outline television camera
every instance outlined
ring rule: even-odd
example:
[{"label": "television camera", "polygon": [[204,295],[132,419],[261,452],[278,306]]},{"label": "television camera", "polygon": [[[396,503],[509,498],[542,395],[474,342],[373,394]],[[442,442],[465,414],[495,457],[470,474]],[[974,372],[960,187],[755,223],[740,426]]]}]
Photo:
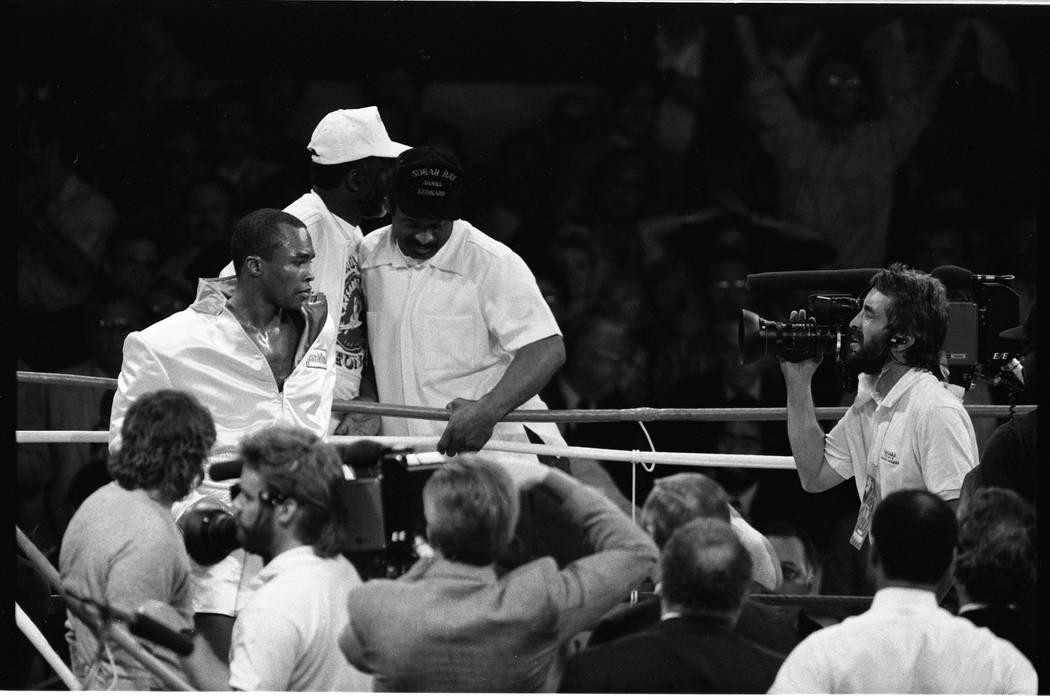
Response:
[{"label": "television camera", "polygon": [[[812,321],[797,323],[766,320],[746,308],[741,310],[738,332],[740,360],[746,365],[767,354],[776,354],[791,361],[824,356],[834,356],[842,390],[853,390],[857,378],[849,373],[844,362],[849,351],[851,321],[861,308],[863,294],[878,268],[849,270],[774,272],[749,275],[747,279],[749,291],[808,291],[807,314]],[[947,334],[942,348],[949,381],[968,390],[979,380],[1018,393],[1024,388],[1017,345],[998,336],[1004,329],[1019,325],[1019,295],[1004,283],[1013,279],[1012,275],[978,275],[957,266],[946,265],[933,269],[930,274],[946,285],[949,301],[949,318]]]},{"label": "television camera", "polygon": [[[341,495],[347,511],[345,555],[354,563],[363,579],[399,576],[417,557],[418,538],[425,532],[422,516],[422,487],[427,475],[418,473],[431,470],[445,461],[445,456],[438,453],[415,454],[413,450],[392,448],[371,440],[362,439],[337,448],[347,477],[341,484]],[[177,522],[190,557],[201,566],[213,566],[239,547],[236,522],[228,506],[213,498],[207,497],[197,502],[181,515]],[[242,459],[213,463],[208,471],[212,480],[221,481],[240,477]]]}]

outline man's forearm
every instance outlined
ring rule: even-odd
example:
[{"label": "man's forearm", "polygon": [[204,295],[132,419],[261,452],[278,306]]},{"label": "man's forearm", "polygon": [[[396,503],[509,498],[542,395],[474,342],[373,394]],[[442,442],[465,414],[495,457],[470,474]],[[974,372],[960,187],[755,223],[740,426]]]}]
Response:
[{"label": "man's forearm", "polygon": [[555,497],[563,506],[569,504],[573,519],[579,521],[589,542],[596,552],[615,549],[634,550],[651,559],[654,564],[659,553],[651,539],[617,506],[597,490],[556,469],[551,468],[539,486]]},{"label": "man's forearm", "polygon": [[787,401],[787,430],[792,453],[802,486],[806,491],[815,492],[826,490],[838,482],[831,480],[824,466],[824,447],[825,433],[818,423],[811,391],[809,384],[802,386],[788,386]]},{"label": "man's forearm", "polygon": [[519,349],[503,376],[493,389],[478,401],[483,404],[490,415],[495,416],[497,422],[537,393],[546,385],[565,361],[565,349],[561,336],[555,335],[528,344]]},{"label": "man's forearm", "polygon": [[182,667],[191,683],[196,689],[204,691],[229,691],[230,670],[228,664],[224,663],[215,653],[208,642],[198,636],[194,642],[194,651],[189,655],[181,659]]}]

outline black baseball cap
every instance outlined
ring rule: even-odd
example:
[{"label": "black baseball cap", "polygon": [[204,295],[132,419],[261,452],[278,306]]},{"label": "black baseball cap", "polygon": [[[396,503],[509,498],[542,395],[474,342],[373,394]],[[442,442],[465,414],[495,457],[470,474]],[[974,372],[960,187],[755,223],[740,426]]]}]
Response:
[{"label": "black baseball cap", "polygon": [[460,218],[462,209],[463,169],[458,159],[449,151],[435,147],[426,146],[407,149],[397,158],[390,197],[391,201],[396,208],[408,216],[425,219],[455,220]]}]

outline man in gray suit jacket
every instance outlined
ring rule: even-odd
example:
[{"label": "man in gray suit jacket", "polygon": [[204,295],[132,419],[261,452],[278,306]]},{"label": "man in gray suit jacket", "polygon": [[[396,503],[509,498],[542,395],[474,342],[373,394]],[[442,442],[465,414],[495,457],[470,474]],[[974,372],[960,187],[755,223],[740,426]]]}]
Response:
[{"label": "man in gray suit jacket", "polygon": [[[447,692],[525,692],[554,690],[559,680],[562,645],[579,632],[589,628],[644,580],[657,559],[657,550],[647,535],[605,497],[564,473],[529,460],[500,460],[507,468],[478,455],[460,455],[430,476],[423,493],[428,539],[437,556],[422,559],[398,580],[374,579],[354,589],[349,597],[349,623],[340,638],[340,648],[354,667],[373,675],[376,691]],[[560,569],[550,556],[537,559],[500,575],[494,566],[497,555],[510,544],[519,510],[519,490],[538,485],[549,492],[583,533],[591,553]]]}]

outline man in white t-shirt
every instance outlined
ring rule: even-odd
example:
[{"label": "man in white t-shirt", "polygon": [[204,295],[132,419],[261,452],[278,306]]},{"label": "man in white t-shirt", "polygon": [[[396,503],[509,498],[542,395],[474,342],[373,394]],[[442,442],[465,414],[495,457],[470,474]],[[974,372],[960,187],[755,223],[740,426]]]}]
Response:
[{"label": "man in white t-shirt", "polygon": [[[360,259],[365,293],[368,300],[368,341],[375,369],[379,400],[384,403],[452,409],[447,422],[383,416],[383,434],[401,436],[439,436],[438,449],[448,455],[481,449],[490,439],[524,441],[529,439],[521,423],[499,423],[511,410],[547,408],[537,395],[564,361],[565,355],[561,332],[528,267],[514,251],[460,219],[463,171],[454,155],[434,147],[411,148],[398,158],[391,191],[392,223],[371,233],[361,245]],[[565,445],[555,423],[529,423],[528,428],[547,444]]]},{"label": "man in white t-shirt", "polygon": [[347,511],[340,494],[343,477],[341,461],[333,448],[309,431],[290,427],[276,427],[254,433],[241,442],[242,473],[232,502],[238,540],[244,548],[262,556],[266,566],[259,572],[260,585],[240,612],[234,625],[228,668],[206,644],[198,644],[184,665],[200,689],[254,691],[370,691],[372,677],[353,668],[338,651],[338,635],[349,622],[346,601],[351,590],[362,583],[357,571],[344,556]]},{"label": "man in white t-shirt", "polygon": [[[307,147],[311,162],[312,190],[284,208],[306,225],[316,254],[313,264],[314,287],[329,299],[329,313],[337,327],[335,401],[345,401],[357,399],[375,400],[375,390],[366,367],[366,345],[362,314],[364,305],[357,251],[364,236],[359,226],[362,219],[381,218],[387,214],[386,202],[393,159],[409,147],[390,140],[376,106],[335,110],[320,120]],[[379,416],[343,412],[334,410],[329,432],[337,434],[375,435],[379,429]],[[222,270],[222,276],[233,274],[232,263]]]},{"label": "man in white t-shirt", "polygon": [[[803,488],[811,492],[825,491],[853,476],[861,499],[859,517],[850,540],[857,549],[864,547],[874,507],[889,494],[900,489],[925,489],[940,497],[954,509],[966,473],[978,463],[978,451],[973,424],[961,401],[962,388],[942,382],[939,376],[940,353],[947,331],[949,308],[944,285],[932,276],[896,263],[873,275],[861,309],[850,322],[851,340],[847,365],[860,372],[859,388],[853,405],[827,436],[817,422],[810,384],[820,359],[780,360],[787,387],[787,427],[792,452]],[[806,323],[805,310],[791,312],[790,322]]]}]

